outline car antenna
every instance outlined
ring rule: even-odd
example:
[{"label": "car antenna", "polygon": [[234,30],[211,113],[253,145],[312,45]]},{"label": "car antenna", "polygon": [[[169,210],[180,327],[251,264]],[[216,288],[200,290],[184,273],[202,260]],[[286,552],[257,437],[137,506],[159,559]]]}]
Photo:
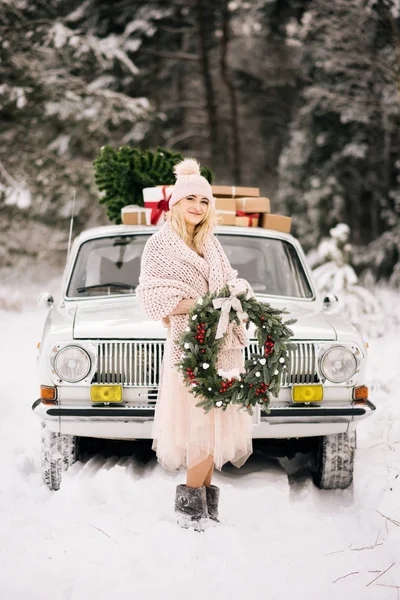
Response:
[{"label": "car antenna", "polygon": [[72,207],[71,216],[69,234],[68,246],[67,257],[68,258],[69,256],[71,244],[73,226],[74,214],[75,210],[76,194],[76,190],[75,188],[73,192]]}]

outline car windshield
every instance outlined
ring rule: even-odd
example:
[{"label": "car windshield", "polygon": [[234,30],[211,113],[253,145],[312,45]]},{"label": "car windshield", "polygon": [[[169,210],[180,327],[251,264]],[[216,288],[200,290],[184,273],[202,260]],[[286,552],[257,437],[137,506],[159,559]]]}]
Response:
[{"label": "car windshield", "polygon": [[[234,269],[238,270],[239,276],[248,280],[255,293],[276,296],[311,298],[313,294],[296,249],[291,243],[280,239],[245,235],[217,234],[219,239]],[[145,244],[150,235],[140,234],[98,238],[84,242],[79,249],[67,290],[67,297],[82,297],[126,294],[133,293],[138,284],[141,258]]]}]

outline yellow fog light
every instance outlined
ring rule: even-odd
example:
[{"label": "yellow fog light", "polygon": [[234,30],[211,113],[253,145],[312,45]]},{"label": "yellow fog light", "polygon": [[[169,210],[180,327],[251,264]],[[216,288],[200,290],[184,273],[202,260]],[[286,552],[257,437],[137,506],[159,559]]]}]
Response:
[{"label": "yellow fog light", "polygon": [[294,385],[292,388],[292,402],[319,402],[323,400],[323,385],[304,385],[298,386]]},{"label": "yellow fog light", "polygon": [[112,403],[117,403],[122,401],[122,386],[118,385],[92,385],[90,391],[90,395],[92,402],[98,402],[105,403],[103,402]]}]

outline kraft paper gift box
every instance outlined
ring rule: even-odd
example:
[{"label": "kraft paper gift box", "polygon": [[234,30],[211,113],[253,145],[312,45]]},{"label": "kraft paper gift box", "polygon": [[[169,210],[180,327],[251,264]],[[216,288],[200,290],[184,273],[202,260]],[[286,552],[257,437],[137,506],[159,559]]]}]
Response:
[{"label": "kraft paper gift box", "polygon": [[261,222],[260,224],[262,228],[276,230],[287,233],[290,233],[292,218],[286,216],[267,213],[261,214]]},{"label": "kraft paper gift box", "polygon": [[129,205],[121,208],[121,219],[123,224],[132,225],[150,225],[151,215],[151,209],[141,207],[137,205]]},{"label": "kraft paper gift box", "polygon": [[236,204],[235,199],[231,198],[232,197],[227,198],[223,198],[215,197],[215,210],[218,211],[227,211],[234,212],[236,215]]},{"label": "kraft paper gift box", "polygon": [[152,210],[150,221],[150,225],[163,224],[165,221],[165,213],[169,211],[169,200],[171,197],[173,186],[156,186],[154,187],[144,188],[142,192],[143,196],[144,206]]},{"label": "kraft paper gift box", "polygon": [[221,186],[213,185],[212,188],[213,195],[218,196],[225,197],[229,197],[233,198],[241,196],[246,197],[259,197],[260,193],[259,188],[244,187],[228,186]]},{"label": "kraft paper gift box", "polygon": [[242,215],[236,216],[235,224],[236,226],[245,227],[258,227],[258,224],[260,215],[259,213],[247,214],[242,213]]},{"label": "kraft paper gift box", "polygon": [[215,198],[215,208],[217,215],[220,219],[218,220],[218,224],[223,225],[235,225],[236,221],[236,216],[235,199],[231,198]]},{"label": "kraft paper gift box", "polygon": [[270,202],[269,198],[265,197],[241,197],[235,199],[236,211],[242,211],[246,213],[270,213]]},{"label": "kraft paper gift box", "polygon": [[220,225],[236,225],[236,216],[234,211],[217,211],[218,220],[217,224]]}]

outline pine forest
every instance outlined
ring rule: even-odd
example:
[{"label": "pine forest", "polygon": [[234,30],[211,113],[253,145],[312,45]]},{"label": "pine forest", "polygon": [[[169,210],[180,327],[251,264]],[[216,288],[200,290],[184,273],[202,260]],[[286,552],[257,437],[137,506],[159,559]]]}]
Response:
[{"label": "pine forest", "polygon": [[258,186],[270,199],[275,211],[293,218],[292,232],[310,253],[340,222],[349,226],[353,265],[358,276],[400,287],[400,6],[398,0],[160,0],[0,0],[0,273],[25,271],[40,267],[57,269],[65,263],[72,198],[76,199],[75,231],[109,222],[94,176],[94,163],[103,146],[149,149],[166,148],[172,153],[194,157],[212,170],[217,184]]}]

